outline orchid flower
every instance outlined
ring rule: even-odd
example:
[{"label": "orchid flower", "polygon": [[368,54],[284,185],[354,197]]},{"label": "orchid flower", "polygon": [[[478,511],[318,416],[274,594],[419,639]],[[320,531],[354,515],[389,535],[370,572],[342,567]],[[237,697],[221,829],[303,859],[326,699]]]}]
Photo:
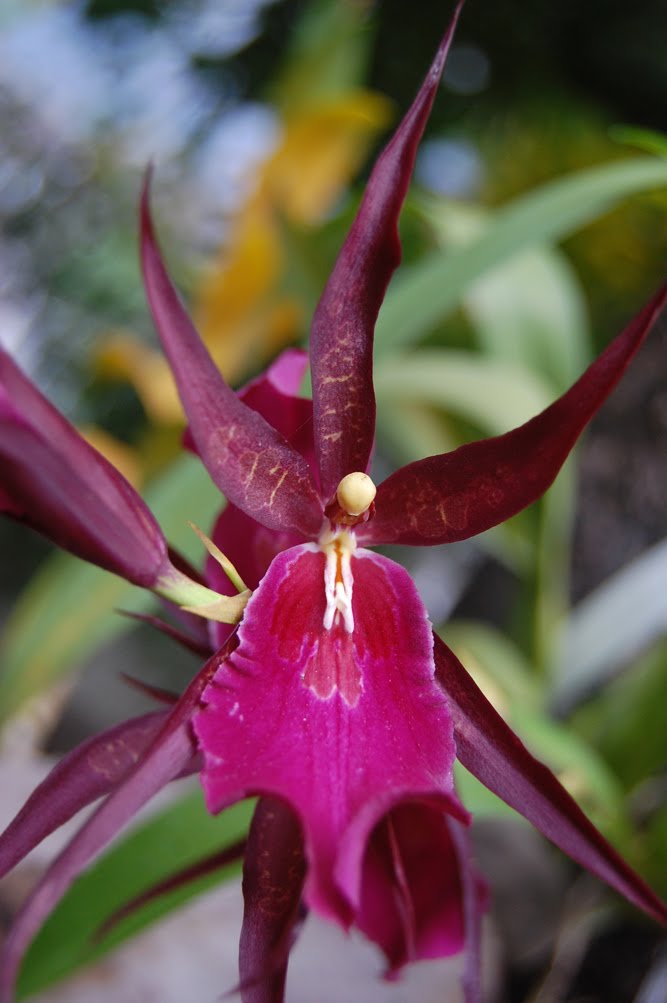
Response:
[{"label": "orchid flower", "polygon": [[660,923],[667,921],[667,908],[592,825],[549,769],[536,760],[494,710],[455,656],[432,630],[423,603],[405,569],[369,548],[392,542],[425,546],[467,539],[507,519],[539,498],[552,482],[581,432],[618,381],[667,300],[666,284],[562,397],[515,431],[406,465],[375,488],[368,472],[375,427],[372,361],[373,328],[387,285],[400,257],[397,221],[458,16],[460,4],[416,99],[374,168],[364,198],[315,313],[311,339],[312,402],[297,395],[308,357],[296,349],[283,354],[267,373],[237,395],[226,385],[184,310],[160,257],[149,209],[148,179],[141,201],[141,260],[150,309],[189,420],[188,440],[228,502],[213,531],[203,589],[173,564],[157,524],[133,490],[49,405],[3,353],[0,368],[0,507],[81,556],[210,618],[207,640],[180,637],[186,645],[211,655],[183,694],[162,710],[120,725],[69,754],[42,783],[0,839],[0,875],[85,804],[106,797],[38,883],[7,936],[0,971],[0,1002],[10,1003],[22,956],[39,926],[81,870],[155,792],[177,777],[199,771],[208,807],[213,814],[246,797],[259,796],[245,849],[245,909],[240,945],[240,992],[246,1003],[282,1001],[289,950],[307,909],[347,929],[355,926],[382,949],[391,975],[408,962],[466,952],[464,985],[467,1003],[480,1001],[479,926],[487,892],[473,862],[468,839],[470,817],[456,794],[452,771],[455,758],[570,856]]}]

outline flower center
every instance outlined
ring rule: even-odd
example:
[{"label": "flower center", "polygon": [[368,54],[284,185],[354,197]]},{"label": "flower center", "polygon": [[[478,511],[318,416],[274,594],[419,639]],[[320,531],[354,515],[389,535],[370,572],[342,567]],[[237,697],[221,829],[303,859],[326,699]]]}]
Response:
[{"label": "flower center", "polygon": [[333,528],[340,527],[352,527],[366,522],[373,517],[375,509],[374,503],[376,488],[372,480],[367,474],[357,471],[346,475],[339,483],[335,496],[325,509],[325,514]]},{"label": "flower center", "polygon": [[336,497],[341,507],[348,515],[356,517],[362,516],[370,507],[376,497],[376,488],[371,478],[363,472],[354,472],[345,476],[340,482],[336,492]]},{"label": "flower center", "polygon": [[347,632],[352,633],[354,626],[352,603],[353,577],[351,567],[351,558],[356,548],[356,541],[352,532],[344,529],[326,530],[320,538],[319,546],[326,556],[324,579],[326,606],[323,622],[324,629],[330,630],[341,618]]},{"label": "flower center", "polygon": [[326,557],[324,576],[326,607],[323,622],[324,629],[329,630],[342,619],[346,631],[351,634],[355,628],[352,607],[353,578],[351,566],[351,558],[356,548],[356,542],[353,527],[366,521],[373,515],[376,489],[370,477],[362,472],[354,472],[343,477],[339,484],[334,498],[325,511],[330,527],[322,532],[318,544]]}]

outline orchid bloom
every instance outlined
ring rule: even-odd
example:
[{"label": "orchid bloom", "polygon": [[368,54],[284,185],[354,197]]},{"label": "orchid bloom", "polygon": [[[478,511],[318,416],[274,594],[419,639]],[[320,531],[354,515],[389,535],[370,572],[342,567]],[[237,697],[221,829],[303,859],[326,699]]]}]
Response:
[{"label": "orchid bloom", "polygon": [[240,990],[246,1003],[282,1000],[289,949],[306,908],[345,928],[356,927],[381,948],[391,974],[410,961],[468,952],[463,982],[468,1003],[479,1001],[479,922],[486,890],[473,864],[467,837],[470,819],[453,786],[454,757],[569,855],[657,921],[667,921],[667,908],[592,825],[550,771],[535,759],[503,721],[443,641],[433,633],[423,604],[406,570],[368,548],[392,542],[422,546],[467,539],[507,519],[540,497],[554,479],[580,433],[619,379],[667,300],[667,284],[560,399],[515,431],[409,464],[375,488],[368,474],[376,421],[371,367],[373,328],[389,280],[401,257],[396,224],[456,22],[457,12],[421,89],[373,172],[361,206],[315,313],[311,338],[312,402],[296,395],[308,360],[304,352],[292,349],[238,396],[226,385],[191,323],[167,274],[154,237],[146,182],[141,205],[141,259],[150,308],[189,420],[190,442],[228,502],[213,531],[204,587],[175,567],[156,522],[128,484],[54,411],[5,355],[0,356],[0,506],[75,553],[212,619],[206,636],[171,635],[210,657],[183,694],[168,707],[118,726],[68,754],[38,788],[0,839],[0,876],[81,807],[104,795],[105,799],[45,874],[17,917],[5,944],[0,973],[0,1002],[9,1003],[22,956],[39,926],[80,871],[156,791],[179,776],[199,771],[209,811],[216,813],[242,798],[259,797],[245,849],[245,910],[240,945]]}]

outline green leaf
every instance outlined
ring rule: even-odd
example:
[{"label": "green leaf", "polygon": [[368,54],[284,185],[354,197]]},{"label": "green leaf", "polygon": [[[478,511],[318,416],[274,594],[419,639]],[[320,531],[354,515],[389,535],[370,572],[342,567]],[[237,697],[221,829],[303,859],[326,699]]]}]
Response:
[{"label": "green leaf", "polygon": [[[628,790],[636,789],[637,808],[640,812],[641,800],[653,806],[661,784],[660,777],[665,767],[665,707],[667,703],[667,642],[661,642],[632,666],[632,671],[625,672],[605,686],[596,697],[576,710],[571,720],[573,724],[604,757]],[[651,794],[651,783],[646,780],[655,774],[654,789]]]},{"label": "green leaf", "polygon": [[609,133],[611,139],[621,144],[634,147],[648,153],[667,158],[667,135],[650,129],[624,125],[618,125],[610,128]]},{"label": "green leaf", "polygon": [[428,332],[462,301],[464,293],[472,282],[489,270],[524,249],[558,241],[609,211],[622,199],[635,193],[667,185],[667,163],[661,159],[646,157],[625,160],[588,169],[560,178],[522,196],[496,212],[488,228],[465,248],[455,252],[435,252],[397,279],[389,291],[379,316],[376,334],[378,354],[415,342]]},{"label": "green leaf", "polygon": [[430,408],[415,400],[392,400],[392,406],[380,409],[378,433],[388,447],[388,451],[396,457],[399,463],[405,463],[431,455],[449,451],[456,447],[456,442],[440,417]]},{"label": "green leaf", "polygon": [[320,104],[361,83],[367,75],[366,68],[372,40],[363,6],[352,3],[341,3],[336,0],[320,0],[308,4],[289,35],[290,47],[278,80],[272,89],[274,99],[283,112],[289,115]]},{"label": "green leaf", "polygon": [[558,707],[569,707],[585,694],[600,688],[622,668],[667,633],[667,540],[663,540],[611,577],[577,605],[562,626],[556,652],[553,671],[554,687],[553,699]]},{"label": "green leaf", "polygon": [[[486,355],[524,366],[543,376],[556,389],[565,390],[582,371],[588,361],[589,333],[584,298],[574,270],[564,255],[550,247],[531,247],[513,255],[472,282],[464,292],[463,305]],[[461,250],[475,240],[481,239],[494,215],[482,208],[429,199],[425,207],[425,216],[445,249]]]},{"label": "green leaf", "polygon": [[[0,723],[5,721],[28,700],[75,668],[100,644],[130,629],[132,622],[114,612],[118,608],[143,612],[155,602],[152,595],[129,585],[121,579],[67,555],[59,554],[49,560],[23,592],[7,621],[0,647]],[[183,456],[146,492],[147,500],[169,539],[190,558],[200,554],[203,548],[187,524],[188,519],[204,527],[210,524],[222,498],[199,461],[191,456]]]},{"label": "green leaf", "polygon": [[[472,621],[453,621],[444,628],[442,634],[501,715],[509,722],[534,755],[546,762],[600,826],[619,843],[629,839],[629,829],[624,812],[622,791],[619,783],[598,754],[580,737],[570,729],[549,718],[542,708],[540,690],[531,668],[518,648],[497,629]],[[467,805],[483,815],[505,813],[496,800],[483,793],[466,776],[464,789],[472,799]]]},{"label": "green leaf", "polygon": [[501,434],[521,424],[548,406],[554,396],[545,382],[529,369],[519,364],[491,358],[460,350],[433,349],[420,351],[404,356],[395,354],[382,358],[375,367],[374,380],[379,402],[389,411],[387,397],[393,402],[405,400],[431,405],[459,415],[490,435]]},{"label": "green leaf", "polygon": [[252,802],[243,802],[214,817],[207,813],[200,790],[194,790],[152,817],[111,849],[76,882],[47,921],[30,948],[21,973],[18,993],[22,997],[38,991],[107,953],[120,943],[197,894],[227,878],[239,868],[233,867],[206,876],[157,898],[120,922],[101,940],[93,939],[102,923],[129,900],[165,878],[232,843],[246,833],[252,810]]},{"label": "green leaf", "polygon": [[525,707],[538,708],[540,700],[539,690],[530,665],[518,647],[501,631],[487,624],[472,620],[455,620],[448,623],[440,632],[448,645],[453,649],[477,681],[488,692],[492,687],[496,693],[495,701],[501,714],[509,713],[510,705],[518,704]]},{"label": "green leaf", "polygon": [[599,755],[567,725],[562,725],[546,716],[543,712],[516,706],[512,712],[512,722],[518,733],[533,753],[548,764],[591,819],[618,845],[626,844],[630,837],[630,828],[623,807],[623,791],[617,779]]},{"label": "green leaf", "polygon": [[567,388],[584,369],[588,360],[589,334],[583,297],[573,270],[563,255],[554,250],[540,248],[521,252],[472,283],[465,294],[464,303],[466,312],[473,323],[481,346],[489,355],[523,365],[544,376],[559,390]]}]

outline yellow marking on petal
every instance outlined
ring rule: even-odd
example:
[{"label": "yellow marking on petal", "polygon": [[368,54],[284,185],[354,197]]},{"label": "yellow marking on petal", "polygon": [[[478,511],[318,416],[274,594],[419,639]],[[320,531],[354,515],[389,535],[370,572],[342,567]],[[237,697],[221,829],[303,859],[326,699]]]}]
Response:
[{"label": "yellow marking on petal", "polygon": [[273,505],[276,493],[279,489],[287,476],[287,471],[285,470],[280,477],[276,485],[273,489],[270,496],[269,501],[269,508]]},{"label": "yellow marking on petal", "polygon": [[250,470],[245,478],[244,483],[246,487],[251,483],[254,477],[257,467],[259,461],[259,457],[255,454]]},{"label": "yellow marking on petal", "polygon": [[199,538],[210,555],[220,566],[225,574],[240,594],[248,589],[235,567],[229,559],[205,533],[193,522],[189,522],[189,525]]}]

